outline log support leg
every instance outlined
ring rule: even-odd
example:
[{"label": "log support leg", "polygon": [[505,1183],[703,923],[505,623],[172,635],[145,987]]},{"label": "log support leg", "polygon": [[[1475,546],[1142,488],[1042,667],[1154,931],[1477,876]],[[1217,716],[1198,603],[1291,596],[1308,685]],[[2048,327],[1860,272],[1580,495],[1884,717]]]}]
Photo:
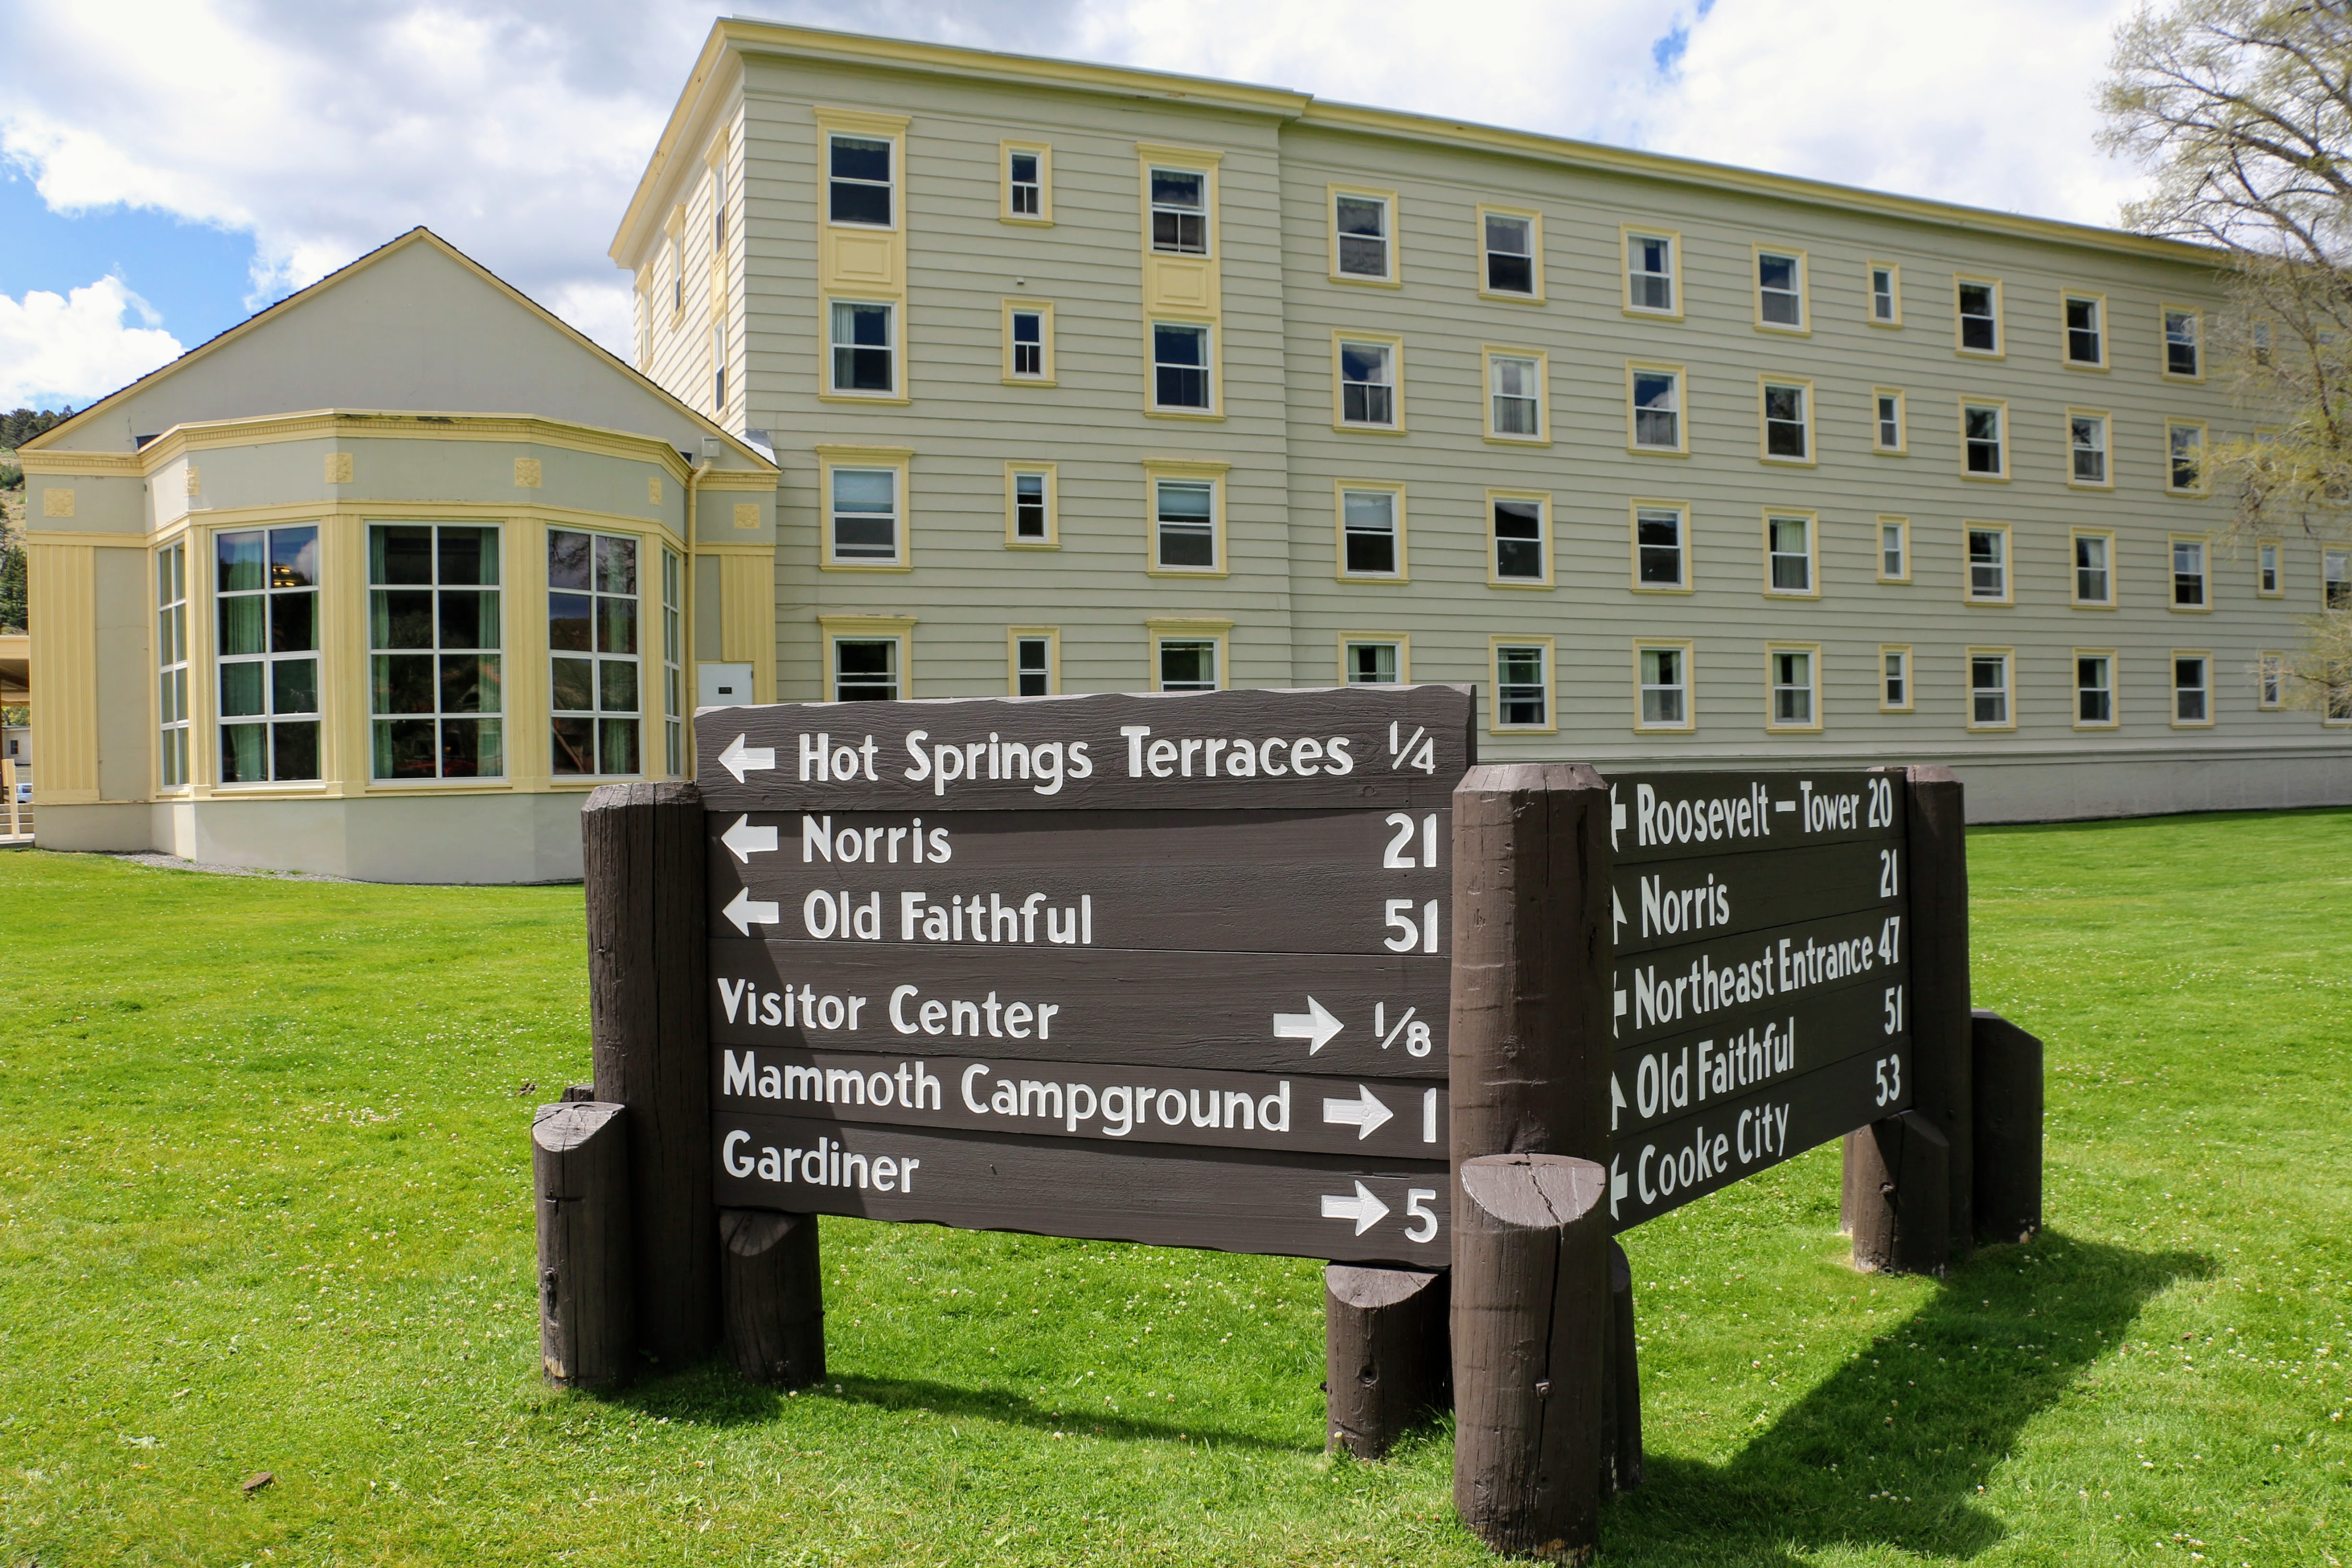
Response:
[{"label": "log support leg", "polygon": [[1610,1244],[1611,1322],[1606,1400],[1611,1490],[1623,1492],[1641,1485],[1643,1468],[1637,1345],[1630,1262],[1621,1246],[1613,1240]]},{"label": "log support leg", "polygon": [[2042,1225],[2043,1047],[2041,1040],[1990,1011],[1978,1009],[1972,1018],[1974,1185],[1974,1220],[1979,1242],[1990,1246],[2028,1241]]},{"label": "log support leg", "polygon": [[721,1296],[724,1338],[729,1357],[740,1373],[751,1382],[793,1388],[823,1380],[824,1373],[824,1314],[817,1215],[741,1209],[719,1210]]},{"label": "log support leg", "polygon": [[1845,1173],[1843,1198],[1844,1226],[1852,1237],[1855,1266],[1863,1270],[1943,1275],[1952,1256],[1949,1231],[1950,1146],[1934,1122],[1922,1112],[1907,1111],[1846,1135],[1843,1145]]},{"label": "log support leg", "polygon": [[589,1101],[541,1106],[532,1127],[532,1164],[540,1276],[543,1375],[554,1385],[595,1389],[614,1387],[627,1381],[635,1363],[635,1298],[626,1117],[621,1104]]},{"label": "log support leg", "polygon": [[1454,1499],[1461,1520],[1494,1551],[1560,1563],[1586,1563],[1597,1548],[1599,1511],[1608,1462],[1603,1434],[1611,1304],[1606,1168],[1588,1161],[1543,1154],[1504,1154],[1466,1160],[1455,1192],[1452,1318],[1456,1430]]},{"label": "log support leg", "polygon": [[1333,1264],[1326,1268],[1328,1446],[1367,1460],[1382,1458],[1404,1429],[1447,1402],[1450,1376],[1447,1329],[1448,1283],[1444,1273]]}]

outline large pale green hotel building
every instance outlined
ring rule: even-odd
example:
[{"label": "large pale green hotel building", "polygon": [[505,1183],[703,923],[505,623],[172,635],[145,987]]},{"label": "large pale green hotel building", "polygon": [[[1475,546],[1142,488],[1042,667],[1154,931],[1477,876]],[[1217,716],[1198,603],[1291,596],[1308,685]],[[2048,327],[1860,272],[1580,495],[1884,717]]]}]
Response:
[{"label": "large pale green hotel building", "polygon": [[685,774],[696,705],[1428,680],[1476,687],[1483,756],[1687,767],[1948,762],[1982,821],[2352,802],[2352,727],[2301,704],[2284,664],[2303,616],[2352,599],[2352,552],[2292,537],[2223,546],[2233,503],[2209,483],[2207,452],[2248,424],[2212,352],[2228,294],[2216,256],[2181,245],[1213,81],[729,20],[716,24],[611,244],[635,287],[632,367],[422,229],[402,237],[27,443],[36,838],[43,844],[407,880],[540,880],[580,874],[579,804],[598,782]]}]

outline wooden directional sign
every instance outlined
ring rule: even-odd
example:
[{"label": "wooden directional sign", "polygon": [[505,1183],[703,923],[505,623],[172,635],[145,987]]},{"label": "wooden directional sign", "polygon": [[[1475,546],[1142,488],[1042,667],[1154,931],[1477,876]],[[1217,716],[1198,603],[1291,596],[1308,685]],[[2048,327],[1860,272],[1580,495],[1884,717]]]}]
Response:
[{"label": "wooden directional sign", "polygon": [[1473,760],[1472,695],[1458,687],[1346,689],[705,710],[696,721],[701,787],[709,816],[712,1085],[722,1204],[1374,1262],[1445,1263],[1446,1035],[1450,965],[1451,790]]},{"label": "wooden directional sign", "polygon": [[1611,916],[1613,934],[1611,1208],[1617,1228],[1628,1227],[1911,1105],[1906,873],[1901,781],[1886,773],[1635,773],[1611,777]]}]

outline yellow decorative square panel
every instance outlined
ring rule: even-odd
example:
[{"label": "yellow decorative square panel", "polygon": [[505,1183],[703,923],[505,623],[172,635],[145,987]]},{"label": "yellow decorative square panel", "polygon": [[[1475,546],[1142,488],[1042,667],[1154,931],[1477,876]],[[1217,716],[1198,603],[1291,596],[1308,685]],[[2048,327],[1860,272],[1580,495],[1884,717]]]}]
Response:
[{"label": "yellow decorative square panel", "polygon": [[647,486],[648,505],[660,505],[663,501],[663,483],[661,476],[656,474],[648,476]]},{"label": "yellow decorative square panel", "polygon": [[732,510],[733,526],[740,530],[756,530],[760,525],[760,511],[757,503],[739,503],[734,504]]},{"label": "yellow decorative square panel", "polygon": [[42,515],[51,518],[69,518],[76,516],[76,491],[70,488],[50,487],[43,490]]},{"label": "yellow decorative square panel", "polygon": [[345,484],[353,482],[353,455],[348,452],[329,452],[324,456],[324,480],[331,484]]},{"label": "yellow decorative square panel", "polygon": [[185,469],[184,491],[186,495],[192,497],[199,495],[201,486],[199,467],[191,463]]},{"label": "yellow decorative square panel", "polygon": [[520,488],[539,489],[542,482],[542,468],[541,459],[534,458],[518,458],[513,460],[513,483]]}]

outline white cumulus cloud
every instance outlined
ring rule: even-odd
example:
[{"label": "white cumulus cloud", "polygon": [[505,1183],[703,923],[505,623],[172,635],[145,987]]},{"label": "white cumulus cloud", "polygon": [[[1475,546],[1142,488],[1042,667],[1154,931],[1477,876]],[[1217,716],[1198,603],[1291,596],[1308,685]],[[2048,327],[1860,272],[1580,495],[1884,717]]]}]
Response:
[{"label": "white cumulus cloud", "polygon": [[[82,405],[93,395],[128,384],[181,353],[181,342],[155,323],[154,312],[118,278],[110,275],[63,295],[45,290],[28,290],[20,300],[0,294],[0,407]],[[135,313],[143,324],[129,325],[124,318]]]}]

